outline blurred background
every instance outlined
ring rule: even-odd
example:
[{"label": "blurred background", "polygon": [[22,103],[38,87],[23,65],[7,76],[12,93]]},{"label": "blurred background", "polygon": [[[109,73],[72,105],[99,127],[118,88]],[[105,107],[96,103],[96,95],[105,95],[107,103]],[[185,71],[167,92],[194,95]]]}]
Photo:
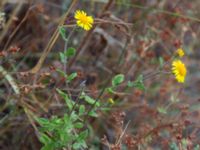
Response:
[{"label": "blurred background", "polygon": [[[67,12],[73,0],[0,0],[0,123],[0,150],[37,150],[41,148],[41,144],[38,140],[33,126],[34,122],[30,117],[30,112],[37,116],[48,117],[55,114],[62,115],[65,109],[63,100],[59,98],[55,89],[58,88],[72,92],[75,99],[80,91],[81,83],[85,82],[85,87],[87,94],[97,99],[102,88],[111,84],[111,78],[117,74],[125,74],[125,81],[136,81],[142,74],[145,90],[141,88],[126,88],[125,84],[120,85],[114,94],[104,92],[99,101],[109,107],[109,111],[98,111],[98,117],[89,119],[87,123],[91,131],[87,143],[90,150],[107,149],[117,150],[122,149],[163,150],[190,149],[198,150],[200,142],[200,57],[200,0],[77,0],[74,6],[70,11],[64,22],[66,29],[66,35],[70,36],[67,46],[77,49],[77,55],[69,59],[66,66],[60,62],[59,55],[66,47],[61,35],[52,43],[52,38],[60,22],[60,18]],[[177,83],[171,72],[171,62],[177,48],[182,48],[186,54],[182,59],[187,68],[187,76],[184,84]],[[89,15],[94,16],[95,24],[92,30],[88,32],[75,27],[74,13],[77,9],[84,10]],[[64,69],[66,73],[78,72],[78,77],[68,86],[63,82],[63,78],[55,71],[57,68]],[[44,62],[34,74],[30,73],[43,56],[49,46],[51,50],[47,54]],[[113,100],[115,104],[109,104],[109,97]]]}]

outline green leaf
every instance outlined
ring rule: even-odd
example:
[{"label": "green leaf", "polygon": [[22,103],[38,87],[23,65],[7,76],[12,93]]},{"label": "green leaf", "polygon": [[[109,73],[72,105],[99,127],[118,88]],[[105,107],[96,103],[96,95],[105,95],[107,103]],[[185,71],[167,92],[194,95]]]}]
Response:
[{"label": "green leaf", "polygon": [[57,117],[59,116],[53,116],[50,121],[50,123],[56,126],[62,124],[63,123],[63,119],[59,118]]},{"label": "green leaf", "polygon": [[91,110],[88,114],[89,116],[97,118],[95,117],[98,117],[98,114],[93,110]]},{"label": "green leaf", "polygon": [[187,146],[189,142],[187,139],[183,138],[181,141],[183,149],[187,149]]},{"label": "green leaf", "polygon": [[64,114],[64,119],[63,117],[64,121],[64,126],[62,130],[63,132],[70,133],[73,129],[74,128],[73,123],[71,119],[71,116],[69,116],[66,114]]},{"label": "green leaf", "polygon": [[167,112],[166,108],[162,107],[158,107],[157,110],[158,112],[163,114],[167,114]]},{"label": "green leaf", "polygon": [[67,94],[62,91],[58,89],[56,89],[59,94],[64,98],[65,102],[67,105],[70,111],[71,109],[72,111],[73,104],[72,100],[69,98],[68,94]]},{"label": "green leaf", "polygon": [[67,77],[67,81],[69,82],[73,80],[73,79],[77,77],[77,73],[75,72],[73,73],[68,76]]},{"label": "green leaf", "polygon": [[[87,95],[83,92],[82,93],[80,98],[82,98],[88,103],[92,105],[94,104],[96,100]],[[100,103],[98,102],[96,102],[95,106],[99,107],[100,105]]]},{"label": "green leaf", "polygon": [[51,141],[50,137],[49,137],[45,134],[44,133],[40,133],[39,139],[41,143],[45,144],[45,145],[49,143],[51,143]]},{"label": "green leaf", "polygon": [[65,53],[59,52],[60,60],[63,64],[64,63],[66,62],[66,56],[63,54]]},{"label": "green leaf", "polygon": [[88,134],[88,130],[84,130],[86,131],[81,131],[83,132],[79,133],[79,137],[78,135],[77,141],[81,140],[85,140],[87,137],[89,133]]},{"label": "green leaf", "polygon": [[76,52],[76,49],[72,47],[70,47],[66,50],[65,50],[64,54],[65,52],[65,56],[70,57],[74,56]]},{"label": "green leaf", "polygon": [[49,120],[45,118],[35,118],[38,123],[42,126],[47,125],[49,124]]},{"label": "green leaf", "polygon": [[57,72],[64,77],[67,78],[67,76],[65,72],[60,69],[56,69]]},{"label": "green leaf", "polygon": [[92,98],[86,95],[85,94],[84,98],[87,103],[91,104],[91,105],[95,103],[95,100]]},{"label": "green leaf", "polygon": [[79,115],[83,115],[85,112],[85,106],[84,105],[80,105],[79,110]]},{"label": "green leaf", "polygon": [[55,150],[55,147],[53,143],[46,145],[41,148],[41,150]]},{"label": "green leaf", "polygon": [[77,115],[75,111],[73,111],[70,116],[71,123],[72,122],[74,122],[78,120],[79,118],[78,113]]},{"label": "green leaf", "polygon": [[82,146],[82,144],[78,142],[76,143],[74,143],[72,147],[73,147],[74,150],[77,150],[81,148]]},{"label": "green leaf", "polygon": [[82,128],[84,127],[82,126],[84,126],[82,122],[78,122],[74,124],[74,127],[79,129]]},{"label": "green leaf", "polygon": [[112,87],[108,87],[110,88],[106,88],[106,91],[111,94],[114,94],[115,92]]},{"label": "green leaf", "polygon": [[172,142],[170,145],[170,149],[173,150],[179,150],[179,148],[175,142]]},{"label": "green leaf", "polygon": [[78,150],[82,148],[86,149],[87,147],[87,146],[84,140],[80,141],[79,141],[73,144],[73,149]]},{"label": "green leaf", "polygon": [[[64,146],[68,144],[66,143],[69,143],[72,139],[71,135],[70,135],[65,132],[62,132],[64,131],[60,129],[58,130],[59,138],[59,145],[60,143],[59,147],[63,147]],[[57,139],[57,141],[58,141],[58,140]]]},{"label": "green leaf", "polygon": [[200,145],[198,143],[194,148],[194,150],[199,150],[200,149]]},{"label": "green leaf", "polygon": [[65,72],[60,69],[57,69],[57,72],[62,75],[62,76],[66,78],[67,82],[69,82],[76,78],[77,77],[77,73],[76,72],[72,73],[68,76],[67,75]]},{"label": "green leaf", "polygon": [[66,33],[66,29],[62,26],[59,27],[59,32],[64,41],[67,41]]},{"label": "green leaf", "polygon": [[159,57],[159,60],[160,68],[162,68],[164,64],[164,59],[161,57]]},{"label": "green leaf", "polygon": [[119,74],[115,76],[112,80],[112,84],[113,86],[117,86],[118,85],[124,81],[124,75],[123,74]]}]

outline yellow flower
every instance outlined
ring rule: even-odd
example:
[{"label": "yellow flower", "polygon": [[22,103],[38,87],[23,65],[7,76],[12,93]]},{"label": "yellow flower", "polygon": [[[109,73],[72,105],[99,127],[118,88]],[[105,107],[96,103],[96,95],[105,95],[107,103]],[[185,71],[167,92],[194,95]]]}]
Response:
[{"label": "yellow flower", "polygon": [[180,60],[174,60],[172,63],[172,71],[175,76],[176,80],[181,83],[183,83],[185,81],[186,73],[187,75],[187,70],[184,63]]},{"label": "yellow flower", "polygon": [[179,48],[180,49],[177,49],[176,53],[179,57],[183,57],[184,56],[184,52],[183,49]]},{"label": "yellow flower", "polygon": [[108,100],[110,104],[114,104],[115,103],[113,99],[111,98],[108,99]]},{"label": "yellow flower", "polygon": [[87,31],[91,29],[94,21],[92,16],[87,16],[86,12],[85,12],[81,10],[77,10],[75,13],[75,16],[74,16],[76,20],[76,22],[78,26],[83,28],[83,29]]}]

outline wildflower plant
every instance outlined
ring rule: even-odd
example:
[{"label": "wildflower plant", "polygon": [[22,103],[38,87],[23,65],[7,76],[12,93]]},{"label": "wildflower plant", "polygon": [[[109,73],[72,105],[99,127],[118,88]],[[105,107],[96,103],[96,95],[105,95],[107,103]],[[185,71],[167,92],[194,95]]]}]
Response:
[{"label": "wildflower plant", "polygon": [[[98,102],[95,103],[95,100],[91,97],[87,95],[83,92],[80,95],[79,99],[85,102],[85,104],[79,104],[79,100],[75,102],[68,94],[58,89],[57,90],[57,91],[62,98],[64,99],[66,106],[66,111],[63,116],[53,116],[50,118],[36,118],[36,120],[39,124],[41,126],[40,129],[40,133],[39,138],[40,142],[44,145],[41,150],[54,150],[64,148],[76,149],[87,148],[86,139],[88,138],[89,132],[89,131],[84,121],[84,120],[88,115],[92,117],[97,117],[98,115],[96,111],[100,106],[100,103]],[[93,106],[92,109],[91,108],[89,112],[86,110],[86,104],[89,105]]]},{"label": "wildflower plant", "polygon": [[[174,1],[158,1],[151,3],[144,1],[134,3],[120,0],[103,2],[97,1],[75,1],[57,1],[57,5],[44,3],[44,14],[39,11],[43,6],[27,8],[17,2],[17,7],[7,7],[4,3],[0,4],[5,10],[6,14],[0,12],[1,47],[0,52],[1,61],[0,72],[2,80],[0,86],[0,122],[2,129],[0,140],[1,149],[20,148],[33,150],[37,149],[48,150],[63,150],[104,149],[178,149],[190,149],[199,150],[199,137],[197,132],[198,122],[198,90],[192,90],[198,85],[197,80],[198,71],[195,67],[199,58],[197,54],[197,44],[195,39],[198,35],[196,31],[198,18],[194,16],[191,10],[184,12],[185,8],[191,8],[195,10],[196,6],[189,2],[181,3],[174,8],[168,7]],[[185,83],[188,72],[187,66],[191,65],[191,73],[195,73],[195,78],[191,75],[192,82],[186,83],[187,89],[184,89],[183,84],[177,84],[173,81]],[[180,47],[184,46],[193,51],[187,51],[193,56],[187,65],[183,58],[186,52]],[[85,10],[75,10],[77,6],[86,6]],[[94,18],[90,12],[97,14],[98,18]],[[178,48],[171,54],[173,46]],[[187,22],[193,20],[192,24]],[[35,33],[31,34],[30,29]],[[25,16],[20,12],[25,12]],[[37,135],[38,140],[34,140]]]},{"label": "wildflower plant", "polygon": [[[97,117],[98,115],[96,112],[97,108],[100,107],[100,103],[95,101],[94,99],[87,95],[84,91],[84,87],[85,85],[83,83],[83,90],[82,90],[77,98],[77,101],[73,100],[73,99],[70,95],[63,91],[59,89],[57,89],[58,94],[64,99],[66,106],[66,111],[63,116],[57,116],[55,115],[49,118],[37,117],[35,117],[35,119],[38,123],[40,125],[39,134],[39,139],[42,144],[43,142],[43,145],[42,150],[53,150],[65,148],[74,149],[78,149],[87,148],[86,139],[88,137],[89,133],[87,126],[85,125],[85,121],[84,119],[88,116]],[[71,57],[75,56],[76,50],[72,47],[70,47],[59,53],[61,63],[62,62],[65,66],[67,62],[66,60]],[[66,70],[56,69],[58,73],[62,75],[64,77],[67,84],[71,82],[77,77],[77,73],[76,72],[72,73],[68,76],[65,71]],[[69,39],[66,35],[66,31],[64,27],[60,27],[59,30],[61,36],[66,43]],[[90,105],[92,106],[90,110],[86,112],[86,106],[84,105]],[[84,100],[85,104],[83,102]]]},{"label": "wildflower plant", "polygon": [[[176,59],[173,60],[172,65],[172,72],[175,76],[176,80],[181,83],[184,83],[185,81],[185,80],[187,73],[187,69],[185,65],[181,60],[176,58]],[[184,56],[184,52],[183,49],[179,48],[180,49],[177,49],[176,53],[178,56],[180,58]]]}]

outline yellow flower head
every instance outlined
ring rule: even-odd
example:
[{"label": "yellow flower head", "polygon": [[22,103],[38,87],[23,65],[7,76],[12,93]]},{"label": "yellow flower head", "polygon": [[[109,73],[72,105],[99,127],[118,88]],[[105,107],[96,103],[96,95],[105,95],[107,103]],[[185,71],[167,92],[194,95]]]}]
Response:
[{"label": "yellow flower head", "polygon": [[111,98],[108,99],[108,100],[110,104],[114,104],[115,103],[113,99]]},{"label": "yellow flower head", "polygon": [[183,49],[179,48],[180,49],[177,49],[176,53],[179,57],[183,57],[184,56],[184,52]]},{"label": "yellow flower head", "polygon": [[75,16],[74,16],[76,20],[76,22],[78,26],[83,28],[83,29],[87,31],[91,29],[94,21],[92,16],[87,16],[86,12],[85,12],[81,10],[77,10],[75,13]]},{"label": "yellow flower head", "polygon": [[174,60],[172,63],[172,71],[175,76],[176,80],[181,83],[183,83],[185,81],[186,73],[187,75],[187,70],[184,63],[180,60]]}]

